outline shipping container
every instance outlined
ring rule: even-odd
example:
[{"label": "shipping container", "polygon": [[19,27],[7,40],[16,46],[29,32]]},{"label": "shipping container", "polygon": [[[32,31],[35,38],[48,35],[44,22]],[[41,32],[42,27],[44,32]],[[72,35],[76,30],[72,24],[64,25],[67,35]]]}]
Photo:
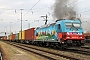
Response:
[{"label": "shipping container", "polygon": [[10,35],[10,41],[12,39],[12,35]]},{"label": "shipping container", "polygon": [[10,36],[9,34],[7,39],[10,40]]},{"label": "shipping container", "polygon": [[15,40],[19,40],[19,34],[18,32],[15,36]]},{"label": "shipping container", "polygon": [[19,33],[19,40],[23,40],[25,39],[25,31],[22,31],[22,39],[21,38],[21,30]]},{"label": "shipping container", "polygon": [[19,40],[21,40],[21,31],[19,31]]},{"label": "shipping container", "polygon": [[22,40],[26,39],[25,38],[25,31],[22,31]]},{"label": "shipping container", "polygon": [[25,40],[34,40],[34,29],[36,28],[32,28],[25,30]]},{"label": "shipping container", "polygon": [[15,40],[15,34],[10,35],[12,36],[11,39],[11,40]]}]

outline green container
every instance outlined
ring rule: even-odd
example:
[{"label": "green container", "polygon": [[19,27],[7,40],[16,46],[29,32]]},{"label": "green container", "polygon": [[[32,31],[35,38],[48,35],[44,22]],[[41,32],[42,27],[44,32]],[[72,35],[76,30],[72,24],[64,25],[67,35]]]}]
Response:
[{"label": "green container", "polygon": [[8,40],[10,40],[10,35],[8,35]]},{"label": "green container", "polygon": [[15,36],[15,39],[18,40],[19,40],[19,34],[18,32]]}]

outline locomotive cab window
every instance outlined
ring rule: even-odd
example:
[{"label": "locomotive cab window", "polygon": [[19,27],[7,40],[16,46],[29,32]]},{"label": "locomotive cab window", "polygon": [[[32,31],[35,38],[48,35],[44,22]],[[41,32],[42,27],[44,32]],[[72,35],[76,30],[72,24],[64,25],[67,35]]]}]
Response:
[{"label": "locomotive cab window", "polygon": [[66,28],[70,28],[73,27],[77,28],[81,28],[80,23],[65,23]]},{"label": "locomotive cab window", "polygon": [[59,23],[58,25],[58,29],[62,28],[61,27]]}]

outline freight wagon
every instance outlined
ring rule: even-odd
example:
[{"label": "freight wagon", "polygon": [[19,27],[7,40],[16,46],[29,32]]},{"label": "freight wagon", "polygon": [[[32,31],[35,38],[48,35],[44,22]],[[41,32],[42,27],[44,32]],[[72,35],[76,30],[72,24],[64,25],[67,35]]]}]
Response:
[{"label": "freight wagon", "polygon": [[[14,41],[25,43],[27,43],[31,42],[35,40],[34,37],[34,29],[36,28],[29,28],[31,29],[23,30],[21,35],[21,31],[18,31],[20,32],[15,35],[15,40]],[[21,36],[22,34],[22,38]]]},{"label": "freight wagon", "polygon": [[1,35],[0,40],[7,40],[7,36],[2,36]]}]

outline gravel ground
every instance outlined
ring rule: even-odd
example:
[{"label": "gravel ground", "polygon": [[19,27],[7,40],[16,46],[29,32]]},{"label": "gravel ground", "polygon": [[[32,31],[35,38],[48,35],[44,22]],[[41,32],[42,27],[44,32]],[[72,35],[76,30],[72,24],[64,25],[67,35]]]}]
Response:
[{"label": "gravel ground", "polygon": [[[62,55],[68,56],[71,57],[78,58],[80,60],[90,60],[90,56],[80,54],[72,52],[62,51],[50,49],[45,48],[41,47],[37,47],[40,49],[41,49],[52,52],[61,54]],[[32,47],[33,47],[33,46],[32,45]]]},{"label": "gravel ground", "polygon": [[[4,59],[5,60],[47,60],[39,56],[29,52],[27,52],[16,47],[14,47],[5,43],[1,41],[0,42],[0,46],[4,56],[3,55]],[[60,53],[60,54],[68,56],[68,55],[72,57],[76,57],[80,59],[81,60],[90,60],[90,56],[88,56],[84,55],[71,52],[59,51],[56,50],[55,52]],[[53,51],[54,52],[52,49],[43,49],[46,50]],[[69,60],[67,59],[59,59],[62,60]],[[39,46],[38,48],[40,48]]]},{"label": "gravel ground", "polygon": [[44,59],[39,57],[39,56],[32,54],[34,53],[29,53],[24,51],[20,49],[9,45],[1,41],[0,42],[0,46],[3,53],[4,60],[44,60]]}]

